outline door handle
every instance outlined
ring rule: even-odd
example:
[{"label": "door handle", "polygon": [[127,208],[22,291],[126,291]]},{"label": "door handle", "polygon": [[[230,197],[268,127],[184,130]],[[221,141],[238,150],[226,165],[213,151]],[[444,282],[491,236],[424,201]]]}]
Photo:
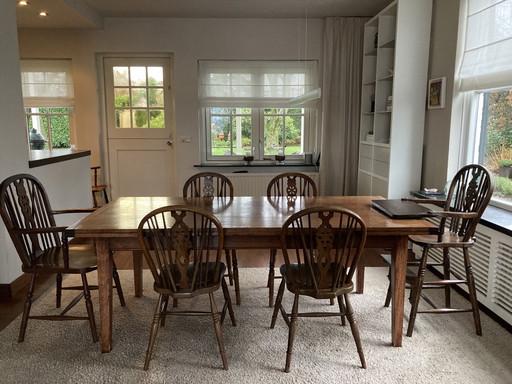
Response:
[{"label": "door handle", "polygon": [[166,144],[171,147],[173,146],[173,142],[172,139],[169,139]]}]

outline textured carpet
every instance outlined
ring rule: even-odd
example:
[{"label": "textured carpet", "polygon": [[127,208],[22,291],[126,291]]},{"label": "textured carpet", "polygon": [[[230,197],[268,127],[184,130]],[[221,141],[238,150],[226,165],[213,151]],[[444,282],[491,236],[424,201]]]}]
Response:
[{"label": "textured carpet", "polygon": [[[156,296],[152,291],[150,274],[145,274],[145,297],[134,298],[131,271],[120,271],[128,306],[121,308],[114,296],[113,347],[111,353],[102,354],[98,343],[92,343],[88,322],[44,322],[33,320],[29,322],[24,343],[16,343],[20,322],[19,318],[0,333],[0,383],[270,383],[332,383],[337,382],[360,383],[512,383],[512,335],[482,313],[483,337],[476,336],[470,314],[439,316],[418,315],[414,337],[404,337],[403,348],[390,347],[390,309],[382,307],[387,286],[386,268],[368,268],[364,295],[351,295],[361,333],[368,368],[362,370],[349,327],[342,327],[337,318],[313,318],[299,319],[291,373],[283,373],[287,341],[287,327],[280,316],[274,330],[269,329],[272,310],[267,307],[266,269],[243,269],[240,276],[242,305],[234,308],[239,326],[233,327],[227,318],[223,330],[230,371],[223,371],[210,317],[168,318],[165,327],[160,329],[149,371],[142,370]],[[34,312],[54,312],[54,291],[49,291],[34,304]],[[328,304],[305,298],[300,301],[300,309],[331,308]],[[179,305],[200,307],[208,303],[200,299],[189,303],[183,302]],[[86,312],[80,302],[74,313]],[[284,294],[289,308],[291,294]],[[464,299],[454,293],[456,303]],[[220,307],[221,292],[217,296]],[[97,304],[97,291],[93,297]]]}]

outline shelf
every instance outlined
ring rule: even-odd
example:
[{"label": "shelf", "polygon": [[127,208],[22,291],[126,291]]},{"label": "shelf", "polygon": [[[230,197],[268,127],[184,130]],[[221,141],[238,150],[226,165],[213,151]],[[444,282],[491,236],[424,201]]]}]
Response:
[{"label": "shelf", "polygon": [[394,75],[390,75],[377,79],[377,81],[393,81],[394,77]]},{"label": "shelf", "polygon": [[395,40],[393,40],[395,39],[391,40],[379,46],[379,48],[385,48],[383,49],[391,48],[395,48]]},{"label": "shelf", "polygon": [[377,50],[375,47],[374,49],[364,54],[364,56],[377,56]]}]

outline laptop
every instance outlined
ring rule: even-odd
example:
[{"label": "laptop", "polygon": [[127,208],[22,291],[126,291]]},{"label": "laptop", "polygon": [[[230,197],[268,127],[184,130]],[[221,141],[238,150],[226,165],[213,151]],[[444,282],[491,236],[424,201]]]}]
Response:
[{"label": "laptop", "polygon": [[390,199],[386,200],[372,200],[372,207],[394,219],[411,219],[427,217],[433,215],[430,209],[420,205],[412,201],[404,201],[400,199]]}]

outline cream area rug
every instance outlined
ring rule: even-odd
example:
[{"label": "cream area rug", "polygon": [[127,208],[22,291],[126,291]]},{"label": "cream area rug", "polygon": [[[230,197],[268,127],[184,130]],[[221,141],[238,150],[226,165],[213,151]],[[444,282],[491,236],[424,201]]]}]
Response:
[{"label": "cream area rug", "polygon": [[[99,343],[92,343],[88,322],[55,322],[29,321],[24,344],[17,343],[20,317],[0,333],[0,383],[283,383],[512,383],[512,335],[482,313],[483,337],[476,336],[470,313],[441,316],[418,315],[414,337],[404,337],[403,348],[390,346],[390,309],[383,307],[388,281],[386,268],[366,268],[365,294],[351,296],[361,334],[368,369],[362,369],[349,326],[342,327],[337,317],[299,319],[291,373],[283,373],[287,343],[287,327],[280,316],[274,329],[269,328],[272,311],[267,305],[266,269],[251,268],[240,270],[242,306],[234,306],[238,325],[233,328],[227,317],[223,327],[229,370],[223,371],[210,317],[169,317],[158,335],[149,371],[142,371],[152,317],[157,297],[151,288],[152,280],[149,272],[145,272],[144,297],[133,298],[133,283],[131,271],[120,271],[127,304],[123,309],[114,294],[113,331],[113,351],[101,354]],[[49,291],[34,303],[33,312],[54,312],[54,291]],[[327,303],[304,298],[300,302],[300,308],[309,310],[334,309]],[[180,306],[204,307],[208,301],[201,299],[181,302]],[[285,292],[286,308],[291,308],[291,293]],[[82,302],[73,311],[77,313],[85,312]],[[96,309],[98,313],[97,292],[93,292]],[[454,293],[455,302],[465,300]],[[216,295],[220,307],[222,294]],[[409,308],[406,304],[406,322]]]}]

